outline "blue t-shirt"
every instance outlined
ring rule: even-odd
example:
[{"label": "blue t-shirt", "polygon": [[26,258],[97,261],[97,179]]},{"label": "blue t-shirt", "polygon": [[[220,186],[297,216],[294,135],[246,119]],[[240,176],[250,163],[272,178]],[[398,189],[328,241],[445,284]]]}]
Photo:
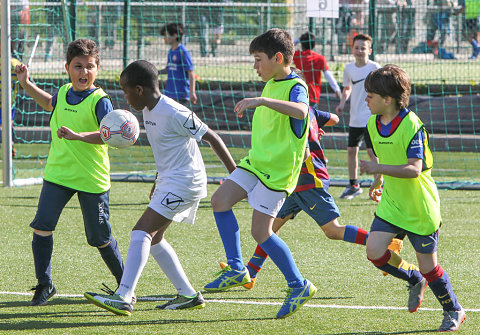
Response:
[{"label": "blue t-shirt", "polygon": [[[425,133],[422,131],[418,131],[412,139],[408,147],[406,154],[408,158],[415,158],[424,159],[424,149]],[[385,125],[380,122],[377,116],[377,128],[382,136],[388,137],[395,131],[405,116],[409,113],[409,109],[403,108],[399,113],[389,124]],[[373,148],[369,136],[367,136],[366,141],[366,146],[369,148]]]},{"label": "blue t-shirt", "polygon": [[[95,111],[99,125],[105,115],[113,110],[113,106],[111,101],[108,97],[104,97],[98,101]],[[83,91],[75,92],[72,87],[67,94],[67,103],[71,105],[75,105],[79,103],[94,91],[96,89],[91,89]],[[57,94],[56,92],[52,98],[52,105],[54,109],[57,101]]]},{"label": "blue t-shirt", "polygon": [[[302,102],[309,106],[309,102],[308,95],[307,91],[304,86],[298,83],[291,89],[290,94],[290,100],[288,101],[295,102]],[[304,120],[297,119],[290,116],[290,123],[293,130],[297,137],[301,137],[303,133],[304,124]],[[293,71],[284,79],[299,78],[299,76]]]},{"label": "blue t-shirt", "polygon": [[193,62],[187,49],[181,44],[174,50],[170,49],[168,53],[167,72],[167,81],[164,94],[176,100],[185,99],[189,99],[190,93],[190,84],[188,75],[188,71],[193,71],[194,69]]}]

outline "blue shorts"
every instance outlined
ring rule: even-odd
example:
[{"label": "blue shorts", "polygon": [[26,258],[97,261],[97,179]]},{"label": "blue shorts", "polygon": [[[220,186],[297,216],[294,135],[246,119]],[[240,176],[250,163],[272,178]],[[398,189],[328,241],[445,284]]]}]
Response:
[{"label": "blue shorts", "polygon": [[322,188],[313,188],[308,190],[293,193],[287,197],[282,207],[277,215],[277,218],[284,218],[292,214],[293,214],[292,220],[302,210],[315,220],[320,227],[339,217],[340,213],[338,208],[334,201],[333,197],[326,191]]},{"label": "blue shorts", "polygon": [[103,193],[97,194],[79,191],[53,183],[44,180],[38,204],[38,208],[34,220],[31,222],[30,227],[37,230],[46,231],[54,231],[58,222],[61,213],[68,202],[76,192],[79,201],[83,216],[86,236],[88,244],[94,247],[99,247],[109,242],[112,238],[111,231],[111,227],[109,223],[109,190]]},{"label": "blue shorts", "polygon": [[399,235],[407,235],[410,241],[416,252],[424,254],[431,254],[436,252],[438,247],[438,230],[430,235],[420,235],[407,231],[392,224],[382,219],[377,216],[375,216],[370,229],[370,232],[375,231],[386,232],[393,233]]}]

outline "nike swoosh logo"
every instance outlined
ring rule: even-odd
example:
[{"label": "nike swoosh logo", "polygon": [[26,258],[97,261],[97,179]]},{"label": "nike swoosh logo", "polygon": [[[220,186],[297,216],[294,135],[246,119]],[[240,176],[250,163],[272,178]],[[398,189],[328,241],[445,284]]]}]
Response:
[{"label": "nike swoosh logo", "polygon": [[317,203],[315,203],[311,208],[310,206],[310,210],[312,210],[316,207]]},{"label": "nike swoosh logo", "polygon": [[166,201],[167,205],[168,205],[179,202],[183,202],[183,201],[182,199],[176,200],[172,200],[171,202],[171,200],[167,198]]},{"label": "nike swoosh logo", "polygon": [[439,296],[439,299],[441,299],[445,298],[448,294],[448,293],[442,296]]},{"label": "nike swoosh logo", "polygon": [[363,79],[361,79],[357,81],[352,80],[352,84],[354,85],[361,82],[365,80],[365,78]]},{"label": "nike swoosh logo", "polygon": [[430,245],[434,242],[431,242],[426,244],[422,243],[422,247],[425,247]]},{"label": "nike swoosh logo", "polygon": [[53,286],[50,286],[48,290],[48,294],[51,294],[53,291]]}]

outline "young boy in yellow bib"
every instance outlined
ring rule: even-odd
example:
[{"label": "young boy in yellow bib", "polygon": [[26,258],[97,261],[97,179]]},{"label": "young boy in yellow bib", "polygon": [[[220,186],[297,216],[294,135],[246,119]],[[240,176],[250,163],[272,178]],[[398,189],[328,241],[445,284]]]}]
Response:
[{"label": "young boy in yellow bib", "polygon": [[[404,70],[394,65],[388,65],[370,73],[365,80],[366,100],[373,115],[368,119],[366,145],[373,149],[375,156],[373,160],[360,162],[360,173],[374,174],[375,177],[368,194],[372,200],[379,202],[367,242],[367,257],[377,268],[409,283],[409,291],[408,308],[411,313],[416,312],[423,300],[423,294],[428,284],[443,308],[444,319],[438,331],[456,331],[465,318],[465,312],[457,300],[448,275],[437,262],[438,230],[441,224],[440,201],[436,186],[431,174],[433,158],[429,145],[428,134],[423,124],[416,114],[407,109],[411,88],[410,79]],[[386,248],[397,234],[406,234],[415,249],[419,268],[408,263],[399,256]]]}]

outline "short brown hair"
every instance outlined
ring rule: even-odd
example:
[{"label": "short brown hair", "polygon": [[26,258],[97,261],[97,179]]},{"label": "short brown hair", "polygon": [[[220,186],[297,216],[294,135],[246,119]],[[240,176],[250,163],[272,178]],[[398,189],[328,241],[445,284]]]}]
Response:
[{"label": "short brown hair", "polygon": [[277,28],[273,28],[260,35],[253,39],[250,44],[249,51],[251,55],[255,52],[261,52],[265,53],[270,60],[278,51],[283,55],[285,65],[290,65],[293,59],[294,50],[294,46],[292,38],[290,34],[284,30]]},{"label": "short brown hair", "polygon": [[365,90],[370,93],[376,93],[383,97],[390,97],[395,99],[397,107],[401,109],[408,107],[409,99],[411,91],[411,82],[409,76],[403,69],[396,65],[388,64],[383,67],[375,70],[370,73],[365,80]]},{"label": "short brown hair", "polygon": [[184,28],[182,24],[180,23],[170,23],[165,25],[161,28],[160,33],[163,37],[164,36],[168,33],[168,35],[172,36],[177,33],[177,41],[180,42],[184,33]]},{"label": "short brown hair", "polygon": [[67,49],[66,58],[67,64],[70,64],[73,58],[79,56],[93,56],[95,59],[97,65],[101,64],[100,63],[100,55],[99,50],[97,44],[93,40],[87,39],[77,39],[69,44]]},{"label": "short brown hair", "polygon": [[370,45],[372,45],[373,41],[372,37],[370,35],[366,34],[358,34],[353,38],[352,47],[357,40],[361,40],[370,42]]}]

